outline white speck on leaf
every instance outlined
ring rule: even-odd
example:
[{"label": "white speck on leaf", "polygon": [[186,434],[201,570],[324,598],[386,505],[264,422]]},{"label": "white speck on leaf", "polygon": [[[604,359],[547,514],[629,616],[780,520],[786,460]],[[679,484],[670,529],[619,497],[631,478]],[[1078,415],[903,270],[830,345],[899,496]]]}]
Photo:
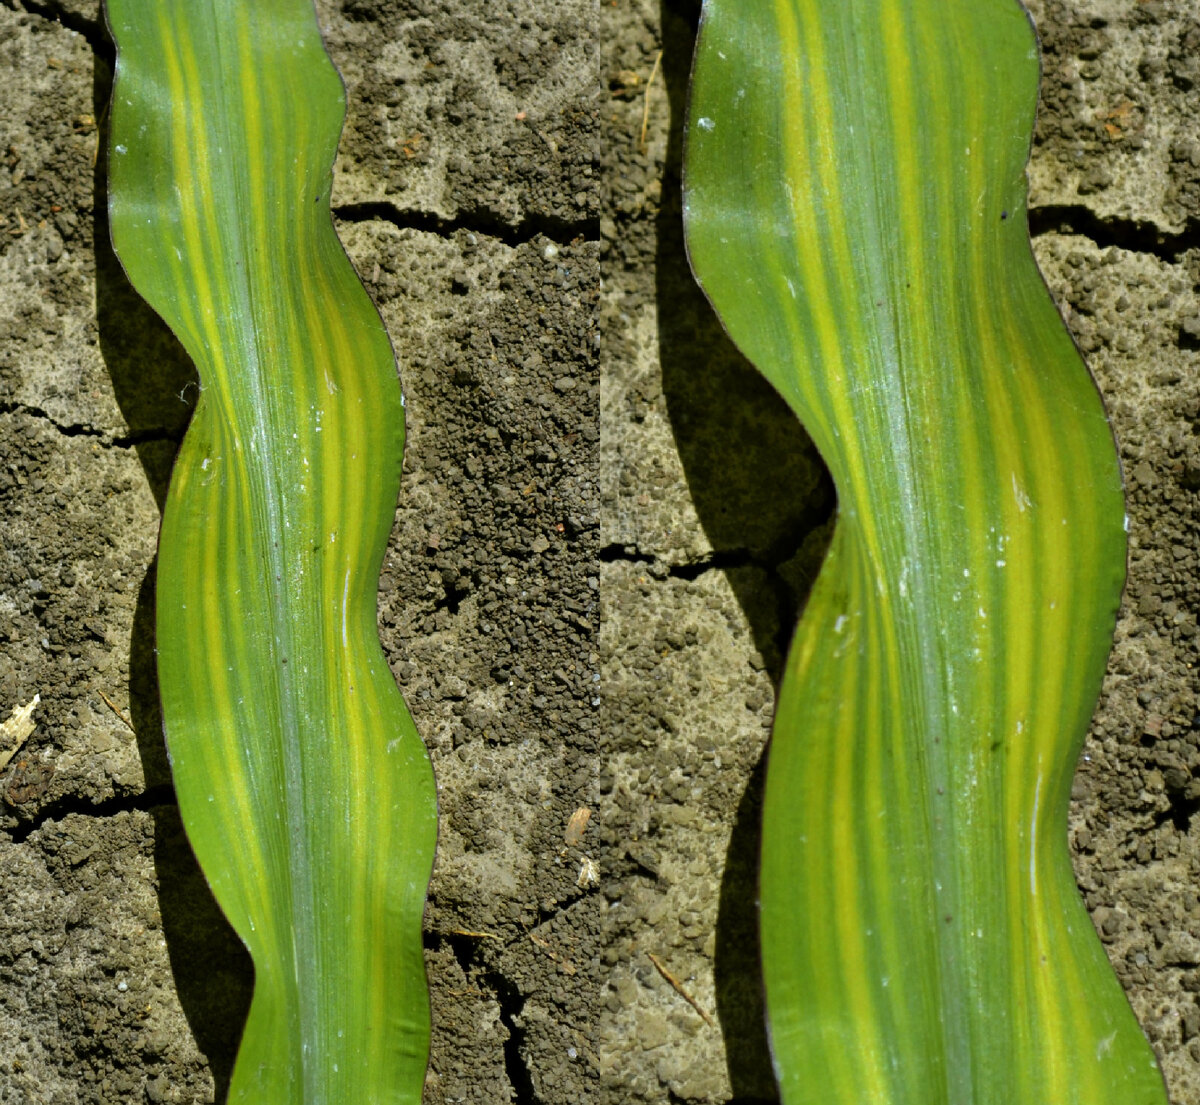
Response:
[{"label": "white speck on leaf", "polygon": [[1033,505],[1032,501],[1020,486],[1018,482],[1016,472],[1011,472],[1011,478],[1014,497],[1018,510],[1023,513],[1029,507]]},{"label": "white speck on leaf", "polygon": [[347,618],[348,600],[348,595],[350,579],[350,571],[348,568],[345,574],[342,610],[342,639],[344,648],[348,648]]},{"label": "white speck on leaf", "polygon": [[[1038,819],[1038,813],[1040,801],[1040,788],[1042,779],[1039,771],[1035,787],[1035,796],[1030,833],[1029,856],[1030,892],[1033,897],[1037,896],[1036,856]],[[1040,770],[1040,756],[1038,764]]]}]

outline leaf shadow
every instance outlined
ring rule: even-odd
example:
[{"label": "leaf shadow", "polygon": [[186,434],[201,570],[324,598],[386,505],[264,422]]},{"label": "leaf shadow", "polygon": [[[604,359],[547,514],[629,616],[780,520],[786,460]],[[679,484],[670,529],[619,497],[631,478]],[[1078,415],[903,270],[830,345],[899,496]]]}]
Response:
[{"label": "leaf shadow", "polygon": [[[791,634],[825,550],[836,500],[831,478],[808,437],[785,402],[733,345],[691,274],[683,239],[681,182],[685,104],[700,6],[699,0],[660,0],[662,46],[661,70],[670,106],[670,128],[658,218],[655,279],[663,394],[693,504],[712,547],[727,565],[726,573],[766,668],[777,690]],[[762,799],[767,755],[765,751],[750,775],[736,811],[721,881],[715,944],[716,996],[734,1105],[767,1105],[778,1101],[766,1028],[757,908]]]},{"label": "leaf shadow", "polygon": [[[174,335],[130,285],[111,247],[107,213],[107,108],[111,94],[114,56],[110,42],[107,52],[97,52],[93,81],[93,117],[99,121],[99,151],[93,171],[93,244],[96,268],[96,316],[100,349],[133,445],[161,514],[172,467],[198,391],[195,369]],[[177,994],[198,1048],[210,1065],[218,1103],[226,1099],[234,1061],[253,990],[253,967],[247,951],[222,914],[191,851],[175,804],[152,807],[157,894],[167,950]],[[130,638],[130,711],[147,789],[170,787],[171,778],[164,740],[155,660],[154,597],[156,559],[149,567],[140,587]]]}]

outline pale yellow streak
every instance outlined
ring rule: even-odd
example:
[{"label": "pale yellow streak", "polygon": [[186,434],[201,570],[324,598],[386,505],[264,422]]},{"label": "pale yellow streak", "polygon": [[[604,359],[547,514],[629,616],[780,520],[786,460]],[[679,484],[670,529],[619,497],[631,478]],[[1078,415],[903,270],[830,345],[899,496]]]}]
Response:
[{"label": "pale yellow streak", "polygon": [[[210,228],[205,235],[192,213],[199,208],[196,183],[208,169],[208,141],[202,121],[192,130],[186,112],[181,118],[177,111],[172,139],[176,178],[180,188],[181,220],[195,299],[199,307],[203,341],[197,346],[206,353],[209,372],[200,371],[205,385],[216,381],[215,396],[218,403],[209,411],[219,423],[230,409],[225,376],[227,369],[221,317],[209,278],[206,245],[212,248],[214,271],[222,271],[223,256],[212,199],[206,196],[203,204]],[[254,807],[240,763],[235,732],[223,727],[221,736],[213,742],[222,750],[222,770],[212,775],[225,780],[243,829],[242,840],[234,845],[243,849],[251,866],[260,871],[267,870],[251,814]],[[195,101],[191,90],[201,88],[190,40],[169,22],[166,4],[158,7],[158,20],[172,104],[181,105]],[[205,572],[193,584],[188,593],[206,595],[201,616],[221,631],[204,635],[211,641],[220,641],[224,632],[213,592],[203,581],[216,578],[217,552],[212,534],[205,546]],[[225,664],[214,664],[209,696],[212,701],[227,702],[231,700]],[[183,501],[190,472],[178,472],[175,500]],[[230,457],[230,466],[240,473],[243,493],[250,494],[243,466]],[[261,899],[251,894],[261,911]],[[210,392],[206,402],[213,403],[214,395]]]},{"label": "pale yellow streak", "polygon": [[[1038,551],[1036,561],[1043,586],[1039,589],[1030,575],[1026,583],[1029,593],[1055,597],[1058,609],[1041,611],[1039,645],[1044,656],[1068,657],[1073,653],[1063,602],[1076,591],[1065,550],[1057,550],[1056,524],[1072,516],[1062,493],[1071,477],[1056,446],[1058,433],[1047,415],[1047,401],[1025,343],[1022,321],[1010,315],[1004,319],[1006,344],[1018,354],[1016,380],[1018,398],[1029,440],[1035,443],[1039,462],[1035,498],[1038,514]],[[1060,1087],[1069,1082],[1062,1019],[1058,1014],[1063,986],[1075,980],[1077,959],[1070,954],[1058,966],[1063,974],[1053,971],[1054,951],[1047,902],[1035,902],[1031,916],[1034,928],[1035,986],[1051,1086]],[[1063,680],[1046,680],[1042,671],[1031,739],[1035,742],[1036,773],[1045,793],[1053,779],[1048,772],[1057,765],[1064,690]],[[1032,824],[1039,836],[1034,861],[1038,867],[1039,886],[1045,887],[1049,873],[1045,864],[1047,835],[1053,828],[1046,812],[1053,807],[1048,803],[1036,811],[1027,811],[1020,824]],[[1034,640],[1034,602],[1029,602],[1023,619],[1028,639]]]},{"label": "pale yellow streak", "polygon": [[[833,835],[834,895],[840,938],[835,942],[841,973],[851,1004],[864,1014],[858,1028],[862,1051],[850,1068],[862,1079],[859,1096],[863,1100],[886,1101],[889,1079],[882,1067],[883,1050],[870,985],[864,969],[868,959],[858,905],[857,870],[853,834],[848,818],[836,819]],[[785,103],[812,102],[812,114],[823,122],[817,135],[820,152],[817,168],[827,220],[825,230],[831,237],[846,305],[853,310],[851,287],[853,263],[841,217],[843,209],[836,172],[836,144],[832,133],[833,105],[828,81],[821,28],[823,13],[810,2],[797,5],[795,12],[803,24],[803,30],[793,22],[793,9],[786,0],[776,5],[785,45],[803,48],[810,80],[806,87],[797,87],[797,72],[789,67]],[[800,261],[805,271],[805,287],[811,299],[823,369],[829,382],[828,392],[835,425],[855,426],[855,408],[849,397],[846,364],[821,249],[806,249]],[[869,503],[869,484],[860,445],[854,433],[836,439],[846,461],[846,476],[852,486],[840,490],[850,503]],[[808,138],[797,123],[789,123],[786,137],[787,177],[798,194],[806,164],[794,158]],[[793,213],[799,243],[820,243],[822,235],[812,224],[812,206],[797,195]],[[854,789],[846,743],[834,762],[833,791],[849,796]],[[876,565],[882,564],[874,520],[862,515],[860,531]],[[864,345],[856,324],[850,338],[857,349]],[[847,710],[839,716],[843,726],[852,714]],[[858,733],[841,734],[846,741],[860,738]]]},{"label": "pale yellow streak", "polygon": [[[822,375],[827,382],[828,413],[815,406],[813,412],[823,414],[828,425],[856,426],[858,419],[849,395],[846,363],[831,292],[820,245],[826,234],[830,236],[840,271],[853,273],[854,267],[841,220],[842,204],[836,173],[836,148],[831,138],[832,105],[821,36],[822,14],[809,3],[799,4],[795,13],[790,0],[777,0],[783,56],[806,58],[808,83],[802,83],[795,67],[785,67],[785,103],[812,103],[812,116],[825,122],[819,131],[820,158],[814,167],[807,154],[808,139],[798,110],[788,113],[784,136],[784,173],[791,186],[792,214],[806,294],[811,303]],[[867,469],[856,434],[832,436],[827,439],[844,460],[843,473],[850,486],[838,488],[847,505],[871,502]],[[874,522],[868,513],[860,518],[862,536],[875,564],[884,563]],[[809,189],[814,171],[821,184],[821,206],[828,220],[823,228],[815,223],[816,198]],[[851,341],[859,349],[864,345],[854,317]],[[797,13],[804,22],[803,34],[793,18]],[[843,275],[841,292],[845,293],[848,278]],[[853,308],[852,296],[846,303]]]},{"label": "pale yellow streak", "polygon": [[[882,962],[901,966],[912,949],[900,947],[900,924],[889,923],[903,915],[892,891],[898,878],[891,835],[878,831],[879,818],[890,827],[896,825],[896,811],[888,804],[888,794],[915,795],[905,785],[907,756],[899,757],[890,780],[884,772],[884,750],[892,727],[886,715],[900,699],[886,697],[884,691],[895,685],[898,674],[898,656],[883,660],[895,637],[883,627],[894,625],[896,618],[889,597],[879,595],[874,602],[867,602],[860,634],[870,646],[866,660],[856,658],[858,677],[850,690],[866,697],[864,735],[870,739],[859,798],[846,808],[860,809],[869,820],[864,829],[869,858],[869,885],[874,889],[877,934],[883,946]],[[886,1000],[898,1038],[893,1044],[908,1043],[914,1038],[913,1022],[919,1022],[923,1012],[916,994],[908,995],[906,1000],[896,1001],[892,990]],[[906,855],[912,855],[908,818],[901,817],[907,844]],[[859,564],[859,588],[868,588],[871,582]],[[882,980],[872,977],[870,986],[883,988]],[[881,1066],[887,1064],[887,1054],[879,1056]],[[886,998],[881,994],[875,1004],[883,1004]]]},{"label": "pale yellow streak", "polygon": [[[222,568],[220,528],[210,527],[203,531],[204,541],[187,592],[201,608],[194,615],[189,607],[187,621],[198,625],[198,632],[188,633],[191,638],[204,640],[209,653],[205,658],[207,678],[205,688],[209,702],[207,716],[213,720],[229,718],[228,706],[234,702],[228,678],[229,657],[225,649],[225,628],[220,597],[221,589],[213,583],[226,578]],[[261,907],[258,892],[265,869],[259,849],[251,797],[247,789],[236,723],[221,720],[211,742],[201,744],[199,750],[208,778],[223,781],[222,804],[229,806],[240,824],[241,832],[230,834],[230,845],[243,854],[260,877],[238,884],[237,893],[245,908]],[[186,485],[181,485],[180,493],[187,494]]]},{"label": "pale yellow streak", "polygon": [[[206,384],[217,384],[216,400],[228,410],[229,400],[223,330],[220,325],[221,313],[210,279],[210,271],[223,274],[225,262],[218,222],[208,189],[198,189],[197,182],[208,174],[209,158],[207,133],[202,120],[192,120],[183,106],[177,106],[172,135],[174,170],[173,177],[178,183],[182,226],[194,281],[195,300],[199,309],[203,339],[198,348],[206,352],[211,374]],[[201,90],[201,83],[187,37],[182,35],[167,20],[167,4],[157,7],[172,104],[179,105],[191,103]],[[193,213],[202,207],[208,224],[207,234],[201,229]],[[211,262],[207,255],[209,248],[212,252]],[[182,47],[182,56],[177,50],[177,45]]]},{"label": "pale yellow streak", "polygon": [[[989,549],[974,570],[995,571],[991,560],[1004,560],[1008,587],[1001,588],[1001,622],[1005,634],[997,657],[991,654],[990,642],[981,662],[986,665],[1003,662],[1008,691],[995,717],[996,737],[1004,742],[1000,819],[1006,826],[1005,899],[1008,905],[1008,934],[1014,1041],[1033,1051],[1041,1038],[1029,1038],[1025,1018],[1033,1006],[1025,966],[1036,961],[1037,952],[1023,926],[1029,881],[1025,826],[1030,824],[1029,792],[1031,739],[1037,720],[1032,699],[1033,665],[1037,653],[1033,529],[1039,510],[1023,503],[1029,485],[1012,405],[1012,335],[1000,342],[990,310],[996,276],[994,257],[978,247],[971,253],[971,302],[976,305],[973,320],[987,368],[980,376],[992,430],[994,452],[991,466],[1000,486],[996,537],[1007,537],[1003,550]],[[990,150],[976,143],[967,158],[968,202],[986,193]],[[964,96],[968,134],[986,134],[981,112],[986,106],[988,95]],[[1017,1091],[1022,1097],[1036,1092],[1028,1080],[1028,1067],[1021,1066],[1013,1074],[1023,1080]],[[976,472],[968,478],[968,487],[978,480],[983,476]],[[983,212],[971,212],[971,218],[983,218]]]}]

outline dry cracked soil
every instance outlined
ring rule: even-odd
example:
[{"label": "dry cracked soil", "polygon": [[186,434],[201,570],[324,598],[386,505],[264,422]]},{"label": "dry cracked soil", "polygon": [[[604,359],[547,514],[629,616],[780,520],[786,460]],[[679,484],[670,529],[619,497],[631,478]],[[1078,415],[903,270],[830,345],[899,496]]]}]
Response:
[{"label": "dry cracked soil", "polygon": [[[348,87],[349,113],[335,175],[334,223],[394,338],[410,416],[404,487],[378,591],[384,651],[435,760],[442,827],[425,928],[435,1029],[426,1102],[528,1105],[774,1102],[762,1022],[752,908],[763,753],[786,639],[825,546],[836,502],[827,473],[779,400],[729,344],[690,278],[682,246],[679,185],[684,93],[699,4],[694,0],[319,0],[320,25]],[[196,398],[194,372],[172,336],[131,290],[107,243],[103,141],[114,54],[95,0],[0,0],[0,514],[0,715],[40,694],[35,731],[0,774],[0,1103],[30,1105],[221,1102],[253,982],[248,959],[213,902],[182,833],[161,735],[153,661],[153,562],[170,463]],[[1200,26],[1190,0],[1039,0],[1031,5],[1043,45],[1043,94],[1030,169],[1032,242],[1048,284],[1104,392],[1122,454],[1130,520],[1129,582],[1102,697],[1076,778],[1069,833],[1079,884],[1116,971],[1164,1066],[1174,1105],[1200,1105],[1200,703],[1197,699],[1200,485]],[[583,835],[567,828],[579,808],[593,811]]]}]

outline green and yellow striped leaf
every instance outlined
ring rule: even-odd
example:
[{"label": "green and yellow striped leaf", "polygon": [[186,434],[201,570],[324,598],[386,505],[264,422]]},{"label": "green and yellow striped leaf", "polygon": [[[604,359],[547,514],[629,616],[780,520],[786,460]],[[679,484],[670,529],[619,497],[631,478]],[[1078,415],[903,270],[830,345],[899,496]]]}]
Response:
[{"label": "green and yellow striped leaf", "polygon": [[429,1038],[429,1009],[422,957],[421,918],[436,832],[436,798],[429,760],[381,653],[375,622],[376,581],[398,494],[403,444],[403,404],[388,336],[333,232],[329,203],[331,170],[344,113],[344,89],[323,48],[311,0],[108,0],[108,18],[119,50],[111,123],[109,204],[114,246],[134,286],[167,321],[198,365],[202,391],[173,475],[162,527],[157,582],[158,666],[166,733],[180,808],[193,848],[218,901],[253,957],[256,988],[228,1099],[255,1103],[417,1103],[421,1095]]},{"label": "green and yellow striped leaf", "polygon": [[826,458],[840,495],[835,537],[790,650],[769,757],[763,822],[761,925],[770,1040],[786,1105],[1162,1105],[1166,1100],[1160,1072],[1112,972],[1075,887],[1065,833],[1071,778],[1106,663],[1125,567],[1124,505],[1115,446],[1096,390],[1039,276],[1027,241],[1025,170],[1037,94],[1038,56],[1029,18],[1014,0],[706,0],[692,81],[685,170],[685,224],[693,269],[734,340],[787,400]]}]

